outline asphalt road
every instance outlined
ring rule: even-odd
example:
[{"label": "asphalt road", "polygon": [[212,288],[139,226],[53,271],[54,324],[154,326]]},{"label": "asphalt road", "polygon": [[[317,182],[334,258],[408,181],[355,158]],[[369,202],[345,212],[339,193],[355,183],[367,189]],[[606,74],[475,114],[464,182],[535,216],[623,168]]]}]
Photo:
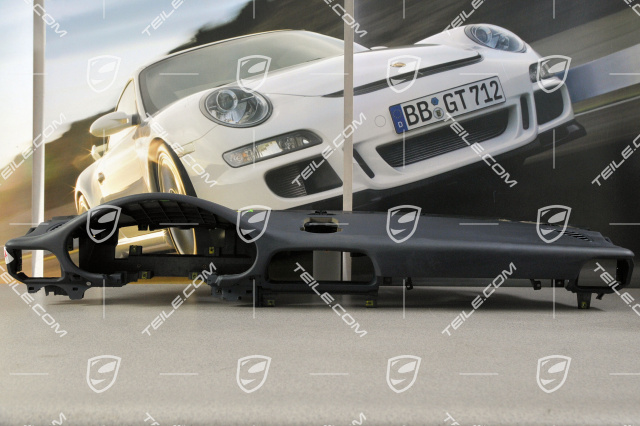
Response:
[{"label": "asphalt road", "polygon": [[[204,285],[149,335],[142,332],[161,311],[170,314],[172,301],[185,287],[179,285],[131,286],[107,290],[104,306],[101,289],[92,289],[81,302],[38,294],[33,302],[25,302],[8,286],[0,286],[0,341],[0,425],[44,425],[65,416],[64,425],[144,425],[149,415],[162,425],[347,425],[358,419],[365,425],[451,425],[447,413],[461,425],[593,425],[640,424],[638,393],[640,386],[640,318],[618,295],[607,296],[587,311],[576,310],[574,294],[557,289],[554,319],[551,289],[499,289],[449,336],[441,333],[463,310],[469,315],[471,301],[482,289],[417,288],[406,293],[406,310],[403,306],[401,289],[385,289],[377,309],[368,309],[355,297],[340,298],[341,305],[368,333],[361,338],[316,296],[281,297],[274,308],[252,309],[252,305],[228,303],[212,298]],[[236,381],[238,358],[259,354],[272,358],[264,385],[253,393],[243,393]],[[386,382],[387,359],[402,355],[412,355],[422,358],[414,385],[403,393],[395,393]],[[538,359],[552,354],[571,357],[566,382],[554,393],[545,393],[536,381]],[[103,393],[92,392],[87,382],[87,361],[103,354],[122,358],[114,385]],[[61,337],[44,322],[53,318],[67,334]],[[633,297],[640,298],[640,290],[630,290]],[[32,309],[39,303],[51,317],[46,317],[41,308]],[[19,284],[18,294],[26,290]]]}]

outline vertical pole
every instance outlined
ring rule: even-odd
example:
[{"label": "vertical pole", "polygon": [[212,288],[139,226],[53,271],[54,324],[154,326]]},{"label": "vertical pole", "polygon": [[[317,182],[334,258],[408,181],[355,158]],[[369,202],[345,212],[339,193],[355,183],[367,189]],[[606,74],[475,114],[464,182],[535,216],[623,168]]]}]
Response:
[{"label": "vertical pole", "polygon": [[[44,0],[34,0],[33,21],[33,100],[32,147],[33,151],[32,194],[32,215],[31,222],[37,224],[44,221],[44,178],[45,156],[45,143],[43,134],[44,122],[44,95],[46,28],[44,20],[36,11],[36,7],[44,11]],[[32,251],[32,277],[43,277],[43,251]],[[35,142],[41,138],[39,148]]]},{"label": "vertical pole", "polygon": [[[352,27],[344,19],[344,129],[353,124],[354,113],[354,32]],[[343,211],[352,211],[353,207],[353,135],[349,135],[345,140],[343,147],[344,170],[343,175]],[[349,254],[343,253],[343,280],[351,280],[351,258]],[[355,0],[345,0],[345,4],[344,8],[348,16],[355,18]]]}]

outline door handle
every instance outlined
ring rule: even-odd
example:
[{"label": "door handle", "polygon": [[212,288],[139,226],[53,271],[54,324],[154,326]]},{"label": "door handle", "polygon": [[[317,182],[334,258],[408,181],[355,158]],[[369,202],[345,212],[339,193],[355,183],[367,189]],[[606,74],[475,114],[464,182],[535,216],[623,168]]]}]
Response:
[{"label": "door handle", "polygon": [[98,175],[98,182],[101,183],[105,180],[105,177],[103,173],[101,172],[99,172]]}]

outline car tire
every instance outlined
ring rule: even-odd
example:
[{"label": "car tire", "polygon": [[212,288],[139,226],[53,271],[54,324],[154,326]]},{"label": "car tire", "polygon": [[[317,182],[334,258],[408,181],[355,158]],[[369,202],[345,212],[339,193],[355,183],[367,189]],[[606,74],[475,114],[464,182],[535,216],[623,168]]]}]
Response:
[{"label": "car tire", "polygon": [[[158,192],[182,194],[183,195],[195,195],[191,184],[179,161],[174,154],[165,144],[160,144],[157,149],[155,160],[155,167],[156,187]],[[197,254],[196,233],[195,228],[189,229],[169,228],[168,233],[175,249],[179,254],[188,255]]]}]

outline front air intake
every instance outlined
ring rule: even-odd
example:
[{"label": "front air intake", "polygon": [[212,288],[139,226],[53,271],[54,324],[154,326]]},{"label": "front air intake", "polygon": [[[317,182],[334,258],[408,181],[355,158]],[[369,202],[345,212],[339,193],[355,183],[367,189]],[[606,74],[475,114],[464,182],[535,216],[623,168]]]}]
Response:
[{"label": "front air intake", "polygon": [[284,198],[296,198],[319,193],[340,187],[343,183],[334,170],[322,156],[318,156],[275,169],[268,171],[265,175],[266,184],[273,193]]},{"label": "front air intake", "polygon": [[409,138],[404,141],[400,140],[377,148],[378,153],[390,166],[397,168],[423,161],[434,157],[468,147],[472,144],[486,141],[499,136],[504,133],[508,125],[509,113],[508,109],[504,109],[497,112],[469,120],[460,122],[468,135],[463,139],[448,126],[428,133]]}]

